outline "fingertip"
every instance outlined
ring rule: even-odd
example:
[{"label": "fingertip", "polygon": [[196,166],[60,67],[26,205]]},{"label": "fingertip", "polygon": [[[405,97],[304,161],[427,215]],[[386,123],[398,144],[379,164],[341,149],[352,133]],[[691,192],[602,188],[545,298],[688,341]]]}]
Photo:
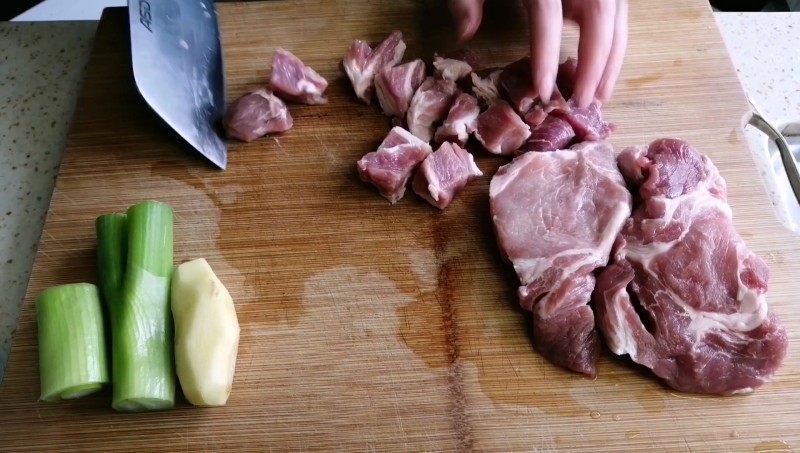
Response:
[{"label": "fingertip", "polygon": [[552,98],[555,87],[555,76],[547,71],[539,71],[538,73],[534,72],[534,88],[542,104],[548,104]]},{"label": "fingertip", "polygon": [[579,108],[588,108],[592,101],[592,96],[587,90],[583,89],[579,90],[577,87],[573,93],[573,99],[576,103]]},{"label": "fingertip", "polygon": [[482,19],[482,14],[483,0],[463,0],[459,1],[450,1],[449,3],[451,12],[456,20],[458,40],[464,42],[472,39],[476,34]]}]

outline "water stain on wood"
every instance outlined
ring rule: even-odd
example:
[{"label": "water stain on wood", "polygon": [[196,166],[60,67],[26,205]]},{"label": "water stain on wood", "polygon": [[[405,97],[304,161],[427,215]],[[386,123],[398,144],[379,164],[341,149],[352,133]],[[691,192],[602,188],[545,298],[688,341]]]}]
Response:
[{"label": "water stain on wood", "polygon": [[663,72],[629,79],[626,80],[626,85],[633,88],[641,88],[647,85],[653,84],[659,81],[666,76]]}]

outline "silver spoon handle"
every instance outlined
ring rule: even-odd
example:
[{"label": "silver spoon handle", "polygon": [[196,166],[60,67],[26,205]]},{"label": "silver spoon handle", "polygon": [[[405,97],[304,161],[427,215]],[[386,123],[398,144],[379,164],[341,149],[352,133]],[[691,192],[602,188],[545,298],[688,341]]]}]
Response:
[{"label": "silver spoon handle", "polygon": [[750,103],[752,109],[751,116],[748,123],[764,133],[774,141],[778,149],[788,179],[796,200],[800,204],[800,173],[793,155],[785,138],[772,124],[763,117],[755,106],[751,100]]}]

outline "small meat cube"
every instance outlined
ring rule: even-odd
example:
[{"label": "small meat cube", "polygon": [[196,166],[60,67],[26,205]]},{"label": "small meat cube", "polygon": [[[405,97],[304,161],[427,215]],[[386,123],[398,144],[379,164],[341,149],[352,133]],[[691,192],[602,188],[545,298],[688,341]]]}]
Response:
[{"label": "small meat cube", "polygon": [[531,109],[538,98],[532,84],[531,67],[531,63],[530,58],[525,57],[510,64],[504,68],[499,78],[499,85],[510,103],[518,113],[523,114]]},{"label": "small meat cube", "polygon": [[571,98],[564,107],[553,110],[550,114],[558,116],[567,121],[575,131],[576,136],[579,141],[595,141],[607,138],[613,131],[613,126],[603,120],[600,110],[597,104],[593,103],[587,108],[579,108]]},{"label": "small meat cube", "polygon": [[445,209],[466,186],[471,181],[483,174],[475,163],[472,154],[455,144],[444,142],[438,150],[428,156],[422,163],[413,180],[412,185],[414,192],[439,209]]},{"label": "small meat cube", "polygon": [[533,130],[534,129],[543,123],[548,116],[548,110],[544,107],[540,105],[536,105],[533,107],[522,116],[523,121]]},{"label": "small meat cube", "polygon": [[554,91],[550,101],[546,106],[538,102],[529,110],[525,113],[521,115],[525,123],[528,124],[531,129],[538,127],[553,110],[560,109],[568,110],[567,102],[558,91]]},{"label": "small meat cube", "polygon": [[533,152],[553,151],[570,148],[569,147],[575,137],[575,132],[570,124],[565,120],[557,116],[548,115],[540,125],[532,129],[530,136],[520,150],[522,152],[535,151]]},{"label": "small meat cube", "polygon": [[511,155],[521,147],[531,134],[529,126],[523,122],[519,115],[504,100],[499,100],[485,111],[479,115],[477,122],[476,138],[488,152],[501,155]]},{"label": "small meat cube", "polygon": [[470,51],[465,49],[456,51],[441,55],[435,55],[433,60],[434,74],[437,77],[457,82],[465,78],[471,74],[478,60],[476,55]]},{"label": "small meat cube", "polygon": [[324,93],[328,86],[328,81],[314,70],[306,65],[297,57],[287,50],[279,48],[275,50],[273,58],[270,85],[276,95],[287,101],[316,105],[326,104],[328,100]]},{"label": "small meat cube", "polygon": [[500,69],[495,69],[490,72],[484,77],[480,76],[480,72],[474,72],[470,75],[472,87],[472,92],[480,102],[483,105],[490,106],[500,98],[499,89],[499,81],[502,70]]},{"label": "small meat cube", "polygon": [[458,94],[454,101],[444,122],[436,131],[434,138],[435,143],[452,142],[464,147],[470,136],[476,129],[477,119],[480,113],[480,109],[478,105],[478,100],[473,96],[463,92]]},{"label": "small meat cube", "polygon": [[406,130],[397,126],[392,128],[376,151],[368,153],[361,158],[357,164],[359,175],[362,181],[372,183],[386,199],[393,205],[404,196],[407,184],[411,176],[428,155],[432,154],[432,149],[428,143],[422,141]]},{"label": "small meat cube", "polygon": [[393,67],[401,61],[406,48],[401,31],[394,31],[380,44],[373,50],[368,43],[362,40],[356,40],[351,45],[342,61],[342,67],[351,82],[357,97],[367,104],[371,104],[374,88],[374,76],[387,67]]},{"label": "small meat cube", "polygon": [[426,68],[423,60],[417,59],[412,61],[392,67],[384,67],[376,76],[374,81],[377,97],[384,114],[395,117],[404,117],[415,92],[424,80]]},{"label": "small meat cube", "polygon": [[407,122],[410,132],[428,144],[434,135],[435,125],[445,119],[458,91],[456,84],[450,80],[427,77],[417,90],[412,98],[407,114]]},{"label": "small meat cube", "polygon": [[262,88],[239,98],[230,105],[223,120],[223,125],[228,137],[246,142],[255,140],[267,134],[288,131],[293,125],[293,119],[285,103],[266,88]]},{"label": "small meat cube", "polygon": [[557,87],[561,94],[566,99],[570,99],[572,96],[577,70],[577,61],[575,58],[569,57],[564,62],[559,65],[557,74],[556,83]]},{"label": "small meat cube", "polygon": [[456,50],[444,52],[441,54],[441,58],[459,60],[465,62],[473,68],[477,68],[481,66],[481,59],[477,53],[467,48],[461,48]]}]

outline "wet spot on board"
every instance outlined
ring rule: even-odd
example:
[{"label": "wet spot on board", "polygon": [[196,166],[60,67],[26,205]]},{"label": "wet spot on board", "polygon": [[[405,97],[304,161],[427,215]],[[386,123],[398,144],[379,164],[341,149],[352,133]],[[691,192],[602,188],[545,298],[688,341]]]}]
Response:
[{"label": "wet spot on board", "polygon": [[640,88],[657,82],[662,79],[666,75],[663,73],[656,73],[658,74],[653,74],[634,78],[626,80],[626,84],[630,87],[635,88]]},{"label": "wet spot on board", "polygon": [[739,131],[735,128],[733,128],[728,135],[727,140],[728,143],[734,145],[740,143]]},{"label": "wet spot on board", "polygon": [[700,18],[702,13],[699,8],[688,8],[686,9],[679,9],[679,14],[682,18],[691,20],[695,20]]},{"label": "wet spot on board", "polygon": [[774,440],[770,441],[762,442],[754,446],[753,452],[766,453],[791,452],[793,451],[788,443],[784,441],[780,440]]}]

